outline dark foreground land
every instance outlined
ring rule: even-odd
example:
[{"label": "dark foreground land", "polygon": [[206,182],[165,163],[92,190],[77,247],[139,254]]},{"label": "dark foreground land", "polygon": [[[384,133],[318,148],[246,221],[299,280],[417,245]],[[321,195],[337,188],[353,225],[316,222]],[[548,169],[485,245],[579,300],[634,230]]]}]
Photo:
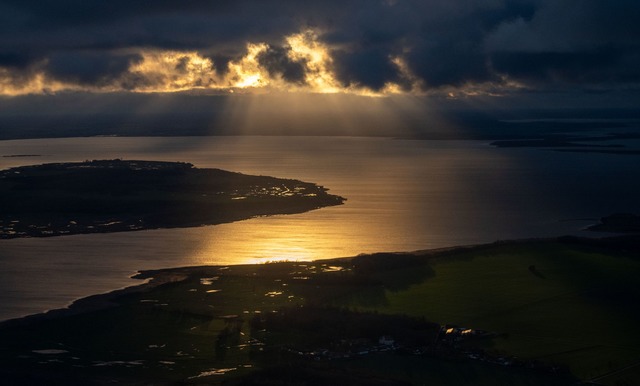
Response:
[{"label": "dark foreground land", "polygon": [[182,385],[222,384],[231,385],[381,385],[414,384],[453,385],[569,385],[584,382],[607,385],[634,385],[640,383],[640,311],[636,305],[640,295],[640,240],[635,235],[601,240],[568,238],[511,242],[413,253],[386,253],[312,262],[286,262],[257,265],[192,267],[144,272],[138,278],[153,280],[138,287],[81,300],[68,310],[0,323],[0,380],[15,384],[104,385],[108,384],[155,385],[171,384]]},{"label": "dark foreground land", "polygon": [[219,224],[265,215],[299,213],[322,207],[341,204],[345,199],[327,193],[326,188],[302,181],[262,176],[252,176],[215,169],[197,169],[192,164],[169,162],[107,160],[72,163],[48,164],[14,168],[0,171],[0,238],[41,237],[85,233],[97,233]]}]

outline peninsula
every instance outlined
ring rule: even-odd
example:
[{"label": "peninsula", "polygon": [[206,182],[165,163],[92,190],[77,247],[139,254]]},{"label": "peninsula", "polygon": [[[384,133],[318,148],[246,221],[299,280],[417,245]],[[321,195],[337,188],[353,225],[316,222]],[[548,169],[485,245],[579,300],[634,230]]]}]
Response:
[{"label": "peninsula", "polygon": [[122,385],[399,385],[422,384],[451,385],[574,385],[581,384],[624,385],[639,384],[640,336],[635,332],[640,316],[637,306],[640,240],[635,234],[613,238],[585,239],[570,237],[542,240],[503,241],[490,244],[408,253],[384,253],[310,262],[281,262],[255,265],[199,266],[141,272],[135,277],[150,280],[137,286],[79,300],[69,308],[0,323],[0,376],[7,384]]},{"label": "peninsula", "polygon": [[329,194],[325,188],[308,182],[263,176],[253,176],[216,169],[199,169],[188,163],[113,160],[86,161],[79,163],[56,163],[12,168],[0,171],[0,239],[23,237],[45,237],[87,233],[100,233],[162,228],[189,227],[233,222],[258,216],[299,213],[323,207],[343,204],[344,198]]}]

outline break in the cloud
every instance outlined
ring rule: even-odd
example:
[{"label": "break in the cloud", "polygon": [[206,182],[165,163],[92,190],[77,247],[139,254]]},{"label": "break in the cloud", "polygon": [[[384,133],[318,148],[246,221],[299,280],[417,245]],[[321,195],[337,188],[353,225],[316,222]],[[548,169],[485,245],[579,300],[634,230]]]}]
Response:
[{"label": "break in the cloud", "polygon": [[485,0],[327,0],[312,2],[277,0],[156,0],[152,1],[4,0],[0,1],[0,94],[13,95],[67,91],[112,92],[172,92],[198,89],[213,92],[283,90],[317,92],[342,92],[370,95],[390,93],[425,93],[470,94],[507,93],[522,90],[556,90],[563,89],[604,90],[637,88],[640,83],[640,4],[637,0]]}]

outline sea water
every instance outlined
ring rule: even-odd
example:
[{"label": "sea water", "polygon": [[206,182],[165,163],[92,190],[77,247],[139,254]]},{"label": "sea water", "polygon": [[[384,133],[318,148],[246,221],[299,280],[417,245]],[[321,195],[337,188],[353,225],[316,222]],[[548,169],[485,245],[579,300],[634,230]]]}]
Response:
[{"label": "sea water", "polygon": [[279,260],[306,260],[347,256],[380,251],[408,251],[491,242],[502,239],[549,237],[570,234],[594,236],[582,229],[604,215],[622,211],[640,213],[640,163],[635,156],[591,153],[569,153],[533,148],[495,148],[483,141],[428,141],[354,137],[236,137],[104,137],[0,141],[0,168],[55,162],[66,162],[113,158],[191,162],[199,168],[218,168],[250,174],[299,179],[323,185],[332,193],[348,198],[344,205],[316,210],[301,214],[263,217],[222,225],[188,228],[42,238],[0,240],[0,320],[62,307],[81,297],[138,283],[128,278],[139,270],[209,264],[258,263]]}]

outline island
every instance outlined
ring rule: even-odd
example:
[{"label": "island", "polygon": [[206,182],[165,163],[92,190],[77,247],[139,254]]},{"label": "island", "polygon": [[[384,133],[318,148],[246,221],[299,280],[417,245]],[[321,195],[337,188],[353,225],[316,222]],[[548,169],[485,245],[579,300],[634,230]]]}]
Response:
[{"label": "island", "polygon": [[299,213],[323,207],[343,204],[345,198],[327,193],[327,188],[311,183],[290,179],[248,175],[216,169],[200,169],[189,163],[128,160],[89,160],[77,163],[55,163],[12,168],[0,171],[0,239],[23,237],[45,237],[89,233],[100,233],[162,228],[188,227],[226,223],[260,216]]}]

